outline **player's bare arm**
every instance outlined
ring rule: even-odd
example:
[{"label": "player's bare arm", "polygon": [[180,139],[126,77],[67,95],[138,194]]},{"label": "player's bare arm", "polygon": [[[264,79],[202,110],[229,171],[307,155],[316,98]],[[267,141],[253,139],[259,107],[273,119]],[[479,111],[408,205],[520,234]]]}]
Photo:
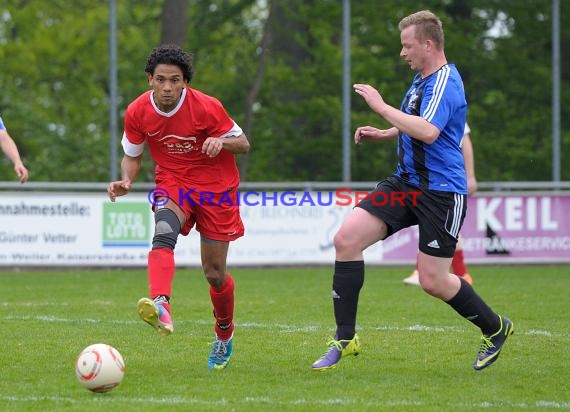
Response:
[{"label": "player's bare arm", "polygon": [[387,104],[383,99],[379,92],[372,86],[365,84],[355,84],[354,87],[355,92],[361,95],[372,110],[381,116],[397,129],[410,136],[425,143],[430,144],[434,142],[440,134],[440,130],[422,117],[412,115],[405,113],[398,109]]},{"label": "player's bare arm", "polygon": [[121,164],[121,171],[122,179],[118,181],[114,181],[110,183],[107,190],[110,199],[113,203],[117,197],[125,195],[130,191],[131,187],[137,176],[141,166],[142,156],[134,157],[124,155]]},{"label": "player's bare arm", "polygon": [[208,137],[205,141],[202,148],[202,153],[204,153],[211,157],[214,157],[218,155],[222,149],[235,154],[243,154],[249,152],[250,144],[244,133],[238,136],[218,137]]},{"label": "player's bare arm", "polygon": [[361,144],[365,140],[380,141],[393,139],[398,136],[398,129],[394,127],[387,129],[380,129],[370,126],[363,126],[357,128],[355,132],[354,138],[355,144]]},{"label": "player's bare arm", "polygon": [[5,154],[8,158],[13,164],[15,172],[19,179],[20,183],[25,183],[28,179],[28,170],[24,165],[20,157],[19,152],[16,145],[14,141],[4,128],[3,130],[0,130],[0,147]]}]

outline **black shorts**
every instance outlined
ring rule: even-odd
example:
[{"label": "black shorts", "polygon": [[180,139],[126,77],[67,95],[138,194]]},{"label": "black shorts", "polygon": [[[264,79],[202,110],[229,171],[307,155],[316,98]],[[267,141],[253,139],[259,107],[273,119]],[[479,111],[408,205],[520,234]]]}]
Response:
[{"label": "black shorts", "polygon": [[460,230],[466,214],[466,195],[450,192],[424,190],[416,186],[408,184],[396,176],[392,176],[380,182],[368,196],[356,205],[382,220],[387,226],[387,237],[407,227],[415,225],[419,225],[419,250],[429,255],[448,258],[453,256]]}]

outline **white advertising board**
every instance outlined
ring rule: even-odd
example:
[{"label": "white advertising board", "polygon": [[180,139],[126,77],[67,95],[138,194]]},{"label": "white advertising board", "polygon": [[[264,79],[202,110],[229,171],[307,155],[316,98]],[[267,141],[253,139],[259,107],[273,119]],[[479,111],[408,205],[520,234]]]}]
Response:
[{"label": "white advertising board", "polygon": [[[0,192],[0,266],[145,266],[154,230],[154,221],[147,194],[132,193],[112,204],[104,193]],[[228,265],[273,265],[334,264],[333,236],[354,204],[355,194],[339,196],[333,192],[272,192],[261,194],[245,198],[240,207],[246,231],[245,236],[230,244]],[[465,237],[465,253],[472,263],[501,263],[570,262],[570,215],[564,211],[570,209],[570,194],[487,194],[469,198],[467,216],[462,231]],[[371,264],[413,264],[417,252],[418,232],[415,226],[404,230],[366,250],[364,259]],[[194,229],[188,237],[180,236],[175,253],[176,264],[186,266],[200,266],[199,235]]]},{"label": "white advertising board", "polygon": [[[105,194],[1,192],[0,197],[0,266],[139,266],[146,265],[148,251],[151,245],[154,228],[153,214],[146,194],[132,193],[112,204]],[[227,263],[235,265],[329,264],[335,260],[331,238],[350,208],[345,206],[288,206],[283,204],[274,206],[240,206],[243,219],[247,235],[231,243]],[[194,229],[188,236],[179,238],[175,253],[177,265],[200,266],[199,235]],[[367,252],[371,257],[371,263],[381,261],[378,244]]]}]

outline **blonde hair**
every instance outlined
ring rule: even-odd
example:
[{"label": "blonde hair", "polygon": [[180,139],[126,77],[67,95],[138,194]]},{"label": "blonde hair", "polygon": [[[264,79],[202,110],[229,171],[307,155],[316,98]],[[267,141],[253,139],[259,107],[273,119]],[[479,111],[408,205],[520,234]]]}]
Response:
[{"label": "blonde hair", "polygon": [[399,30],[402,31],[411,26],[416,26],[416,39],[422,41],[427,39],[432,40],[435,45],[439,50],[443,50],[444,46],[444,35],[442,22],[435,14],[428,10],[422,10],[403,18],[398,25]]}]

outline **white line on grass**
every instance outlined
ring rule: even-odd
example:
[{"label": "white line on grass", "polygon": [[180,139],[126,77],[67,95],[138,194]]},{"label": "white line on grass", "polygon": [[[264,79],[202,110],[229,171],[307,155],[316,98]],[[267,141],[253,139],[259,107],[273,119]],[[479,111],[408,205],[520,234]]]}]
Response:
[{"label": "white line on grass", "polygon": [[[23,307],[41,307],[52,306],[57,307],[68,306],[72,306],[67,302],[0,302],[0,306],[6,307],[10,306]],[[96,300],[88,302],[91,304],[106,306],[110,306],[115,305],[115,302],[107,301]]]},{"label": "white line on grass", "polygon": [[[0,395],[0,401],[9,402],[29,402],[48,401],[56,403],[87,404],[144,404],[167,405],[195,405],[218,406],[230,406],[241,403],[278,406],[294,405],[319,406],[362,406],[380,408],[384,407],[427,406],[429,404],[416,400],[368,400],[364,402],[359,399],[342,398],[320,399],[313,399],[309,400],[304,398],[287,401],[283,401],[266,397],[248,397],[232,400],[222,399],[215,401],[181,397],[150,397],[146,398],[118,396],[110,394],[105,396],[82,399],[58,396],[18,396]],[[570,409],[570,403],[545,400],[538,400],[533,403],[500,401],[502,402],[450,403],[444,406],[455,409],[489,409],[498,408],[521,409],[537,408],[560,409]]]},{"label": "white line on grass", "polygon": [[[103,324],[108,323],[130,325],[140,324],[140,320],[117,320],[85,319],[74,319],[52,316],[10,316],[0,318],[6,321],[32,321],[63,323],[92,324]],[[358,326],[359,331],[371,330],[390,331],[434,332],[441,333],[447,333],[451,332],[460,333],[473,333],[472,329],[466,329],[450,326],[429,326],[417,324],[409,326],[392,326],[388,325],[376,326]],[[316,332],[327,328],[316,325],[308,325],[302,326],[274,323],[246,322],[237,322],[237,325],[241,328],[277,329],[282,333]],[[566,338],[570,337],[570,333],[555,333],[543,330],[531,330],[515,332],[519,334],[532,336],[561,337]],[[178,320],[176,324],[205,325],[211,325],[211,321],[207,320]]]}]

